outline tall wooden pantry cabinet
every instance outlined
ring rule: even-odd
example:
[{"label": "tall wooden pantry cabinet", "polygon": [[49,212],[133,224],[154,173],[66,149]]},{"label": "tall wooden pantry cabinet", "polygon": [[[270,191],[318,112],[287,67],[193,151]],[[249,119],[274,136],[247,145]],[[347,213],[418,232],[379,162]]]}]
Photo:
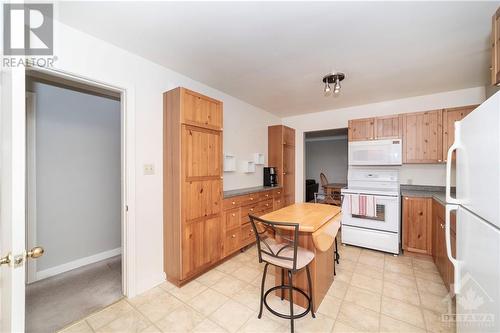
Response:
[{"label": "tall wooden pantry cabinet", "polygon": [[268,159],[269,166],[276,167],[278,174],[278,184],[283,187],[283,197],[284,205],[289,205],[295,203],[295,129],[282,125],[268,126]]},{"label": "tall wooden pantry cabinet", "polygon": [[223,107],[222,102],[180,87],[164,93],[164,243],[164,268],[169,281],[179,286],[220,260],[222,253],[222,220],[223,180],[222,181]]}]

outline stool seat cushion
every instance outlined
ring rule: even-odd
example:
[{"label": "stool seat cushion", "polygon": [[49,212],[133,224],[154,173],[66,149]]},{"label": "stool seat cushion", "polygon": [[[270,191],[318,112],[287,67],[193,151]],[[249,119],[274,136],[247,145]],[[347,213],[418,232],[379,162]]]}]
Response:
[{"label": "stool seat cushion", "polygon": [[[280,258],[264,253],[264,251],[269,252],[269,249],[265,245],[261,245],[262,253],[262,260],[263,260],[275,266],[281,267],[287,269],[293,269],[293,261]],[[314,258],[314,253],[308,250],[301,247],[297,247],[297,260],[296,269],[299,270],[303,268],[311,262]],[[292,247],[288,247],[279,252],[279,257],[281,257],[293,259],[293,255],[294,255]],[[269,247],[271,248],[273,253],[277,253],[280,249],[286,245],[285,243],[268,243]]]}]

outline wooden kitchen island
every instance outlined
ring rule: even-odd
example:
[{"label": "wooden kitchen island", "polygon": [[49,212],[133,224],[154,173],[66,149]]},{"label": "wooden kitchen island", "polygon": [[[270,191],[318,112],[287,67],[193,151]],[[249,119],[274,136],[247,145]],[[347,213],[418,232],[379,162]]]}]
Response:
[{"label": "wooden kitchen island", "polygon": [[[314,311],[316,311],[327,293],[334,279],[334,240],[340,225],[341,216],[342,216],[340,207],[325,204],[307,203],[297,203],[261,216],[262,219],[275,222],[299,223],[299,246],[314,252],[315,257],[310,264],[310,269],[312,282],[313,294]],[[294,285],[309,294],[307,280],[305,269],[295,274],[294,279]],[[307,301],[303,296],[298,293],[294,293],[294,303],[303,307],[307,307]],[[280,285],[281,269],[276,268],[276,285]]]}]

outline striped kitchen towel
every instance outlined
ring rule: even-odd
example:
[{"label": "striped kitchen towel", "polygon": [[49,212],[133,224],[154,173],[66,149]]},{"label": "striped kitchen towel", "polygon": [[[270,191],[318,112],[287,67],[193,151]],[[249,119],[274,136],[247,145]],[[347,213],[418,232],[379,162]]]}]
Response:
[{"label": "striped kitchen towel", "polygon": [[375,197],[372,195],[360,195],[352,194],[348,197],[350,197],[350,206],[351,214],[354,215],[372,217],[376,217],[376,208]]}]

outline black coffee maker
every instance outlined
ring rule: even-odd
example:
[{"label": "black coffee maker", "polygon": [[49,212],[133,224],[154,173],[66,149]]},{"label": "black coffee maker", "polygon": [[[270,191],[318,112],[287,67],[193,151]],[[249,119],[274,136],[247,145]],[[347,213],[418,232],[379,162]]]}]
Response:
[{"label": "black coffee maker", "polygon": [[273,187],[278,185],[277,171],[275,167],[264,167],[264,175],[263,173],[264,181],[264,186],[269,186]]}]

